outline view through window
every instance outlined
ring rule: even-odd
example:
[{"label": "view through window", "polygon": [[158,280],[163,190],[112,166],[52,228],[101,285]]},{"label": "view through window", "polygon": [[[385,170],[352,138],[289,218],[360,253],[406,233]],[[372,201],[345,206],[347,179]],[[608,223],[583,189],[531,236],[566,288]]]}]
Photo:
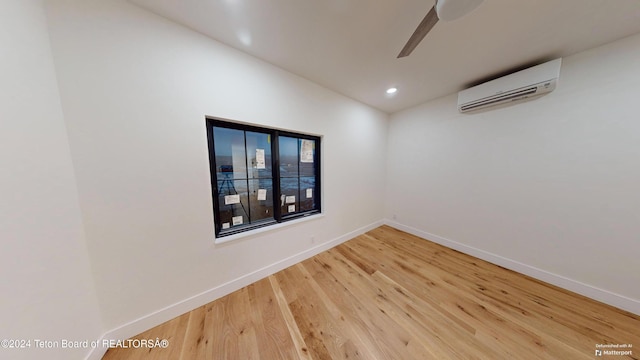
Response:
[{"label": "view through window", "polygon": [[216,238],[221,237],[289,220],[320,213],[320,137],[292,132],[253,126],[208,118],[207,123]]}]

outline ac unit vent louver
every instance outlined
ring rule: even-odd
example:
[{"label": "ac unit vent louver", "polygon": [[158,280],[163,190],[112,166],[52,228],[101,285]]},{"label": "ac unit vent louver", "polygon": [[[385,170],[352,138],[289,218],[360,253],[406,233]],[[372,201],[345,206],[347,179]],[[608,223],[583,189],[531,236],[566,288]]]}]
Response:
[{"label": "ac unit vent louver", "polygon": [[508,102],[512,102],[529,98],[553,91],[555,88],[558,80],[562,59],[557,59],[490,81],[462,91],[458,95],[458,108],[460,112],[466,112],[494,106]]}]

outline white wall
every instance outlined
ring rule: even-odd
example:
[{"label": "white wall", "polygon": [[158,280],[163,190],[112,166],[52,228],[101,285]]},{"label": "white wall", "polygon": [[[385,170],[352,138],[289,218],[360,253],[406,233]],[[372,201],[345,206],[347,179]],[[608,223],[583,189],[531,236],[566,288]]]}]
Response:
[{"label": "white wall", "polygon": [[[112,329],[237,279],[302,253],[308,256],[333,240],[339,240],[382,220],[384,200],[379,191],[384,188],[386,148],[387,115],[329,91],[123,1],[50,0],[47,5],[52,45],[73,160],[75,167],[89,250],[96,277],[96,286],[106,328]],[[226,244],[214,245],[211,193],[205,115],[214,116],[323,135],[323,165],[324,217]],[[165,319],[172,311],[167,311],[153,321]],[[226,291],[243,282],[234,282]]]},{"label": "white wall", "polygon": [[529,102],[475,114],[459,114],[456,110],[456,95],[448,96],[393,115],[390,121],[386,217],[405,229],[587,294],[640,314],[640,234],[640,118],[637,106],[640,83],[640,34],[598,48],[565,58],[558,88],[548,95]]},{"label": "white wall", "polygon": [[41,1],[35,0],[0,1],[0,96],[0,227],[1,248],[0,257],[0,339],[19,339],[31,341],[29,349],[0,349],[0,359],[64,359],[81,358],[90,350],[38,349],[33,340],[59,341],[63,340],[98,340],[103,331],[86,248],[77,191],[53,64],[44,9]]}]

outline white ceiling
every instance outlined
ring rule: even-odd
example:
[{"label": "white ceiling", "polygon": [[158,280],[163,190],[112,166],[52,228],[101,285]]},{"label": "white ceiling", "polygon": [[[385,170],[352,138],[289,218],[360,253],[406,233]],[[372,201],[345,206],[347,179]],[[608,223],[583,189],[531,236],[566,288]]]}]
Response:
[{"label": "white ceiling", "polygon": [[[471,14],[452,22],[439,22],[410,56],[402,59],[395,58],[426,13],[434,5],[434,0],[129,0],[149,10],[330,89],[389,113],[395,112],[460,90],[470,85],[497,75],[558,57],[564,57],[633,34],[640,32],[640,0],[487,0]],[[391,86],[398,87],[398,92],[390,98],[384,91]]]}]

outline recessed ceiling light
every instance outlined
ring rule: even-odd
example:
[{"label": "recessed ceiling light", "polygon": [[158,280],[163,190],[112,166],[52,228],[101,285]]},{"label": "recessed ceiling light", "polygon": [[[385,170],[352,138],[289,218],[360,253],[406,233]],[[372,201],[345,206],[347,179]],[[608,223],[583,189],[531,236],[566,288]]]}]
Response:
[{"label": "recessed ceiling light", "polygon": [[252,43],[252,37],[250,31],[247,29],[240,29],[235,33],[242,44],[248,47],[250,47]]},{"label": "recessed ceiling light", "polygon": [[388,94],[393,94],[397,92],[397,88],[393,87],[386,90],[387,95]]}]

